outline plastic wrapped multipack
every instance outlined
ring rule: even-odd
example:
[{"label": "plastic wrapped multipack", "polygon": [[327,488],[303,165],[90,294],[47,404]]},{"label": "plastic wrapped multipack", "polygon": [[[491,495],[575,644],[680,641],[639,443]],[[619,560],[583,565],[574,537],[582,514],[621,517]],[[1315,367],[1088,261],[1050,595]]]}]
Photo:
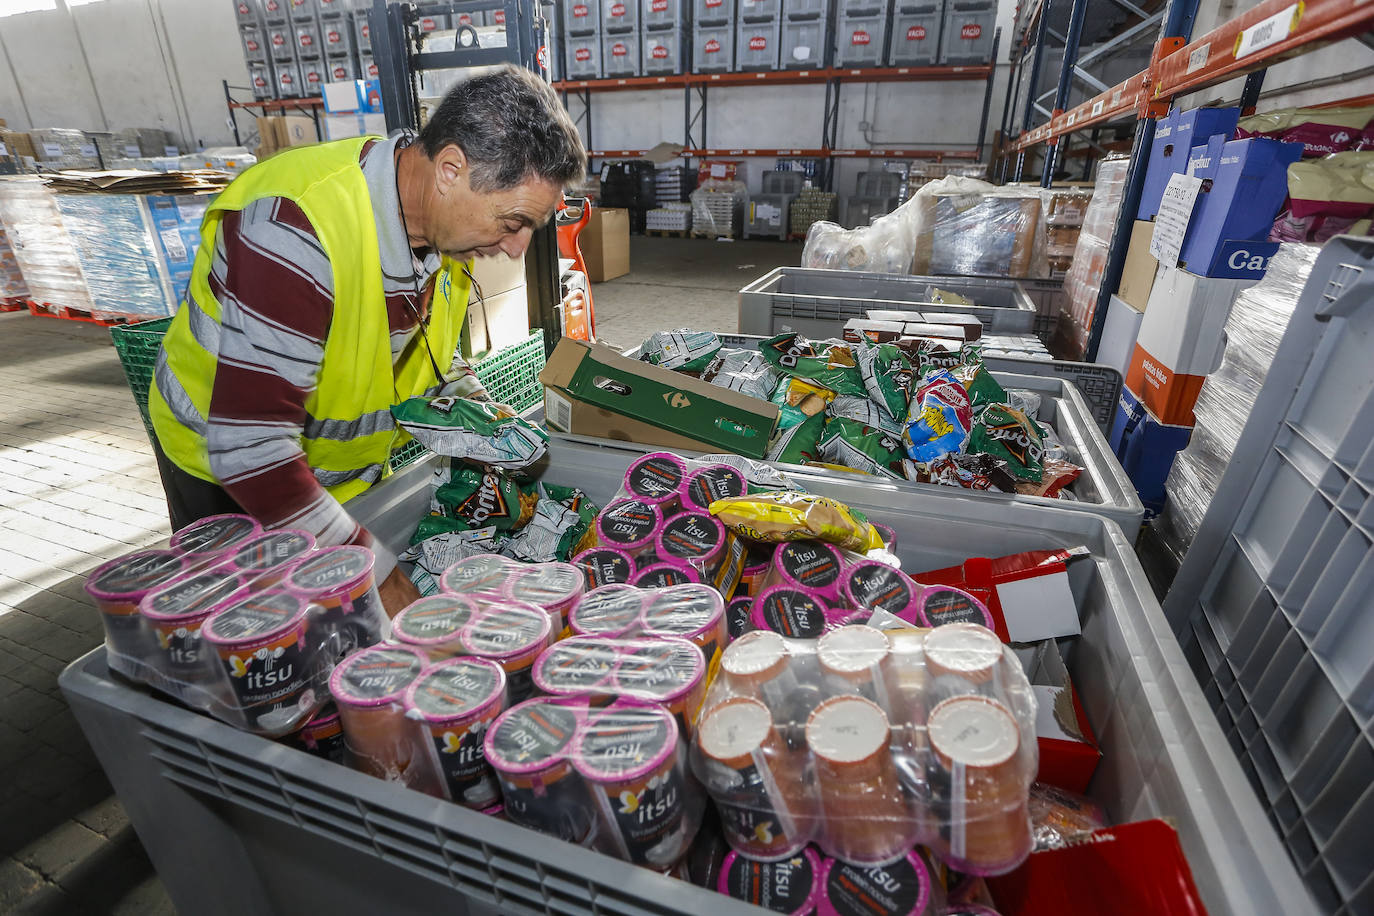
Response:
[{"label": "plastic wrapped multipack", "polygon": [[[139,551],[101,565],[87,580],[86,588],[103,620],[109,667],[241,729],[275,737],[298,731],[317,713],[327,696],[325,685],[335,662],[354,648],[379,642],[390,628],[377,592],[371,551],[358,546],[316,550],[312,535],[287,529],[263,532],[257,522],[245,516],[223,515],[204,519],[174,533],[169,548]],[[315,569],[314,580],[298,575]]]},{"label": "plastic wrapped multipack", "polygon": [[694,236],[734,238],[738,235],[748,197],[747,185],[742,182],[708,179],[690,194],[692,209],[692,231]]},{"label": "plastic wrapped multipack", "polygon": [[[728,642],[724,601],[719,592],[707,585],[689,583],[659,588],[643,588],[621,584],[606,585],[591,590],[580,597],[569,618],[569,630],[574,636],[613,639],[642,637],[683,639],[695,645],[709,665]],[[559,692],[544,687],[545,692]]]},{"label": "plastic wrapped multipack", "polygon": [[16,305],[23,304],[31,296],[2,220],[0,222],[0,305],[12,304]]},{"label": "plastic wrapped multipack", "polygon": [[992,631],[974,624],[953,624],[928,631],[848,625],[814,640],[791,640],[771,632],[748,633],[727,647],[698,721],[692,749],[692,769],[717,806],[728,843],[741,854],[767,862],[790,858],[814,841],[827,855],[858,867],[898,863],[920,843],[959,872],[999,875],[1020,865],[1033,848],[1027,795],[1039,761],[1034,729],[1035,699],[1020,664]]},{"label": "plastic wrapped multipack", "polygon": [[1194,409],[1196,424],[1186,449],[1179,453],[1166,480],[1167,499],[1163,512],[1151,524],[1176,561],[1180,562],[1195,536],[1251,412],[1298,299],[1321,247],[1304,244],[1281,244],[1260,283],[1239,294],[1225,326],[1226,340],[1222,363],[1203,383]]},{"label": "plastic wrapped multipack", "polygon": [[111,313],[157,317],[169,316],[175,312],[182,290],[167,260],[167,239],[173,239],[172,252],[180,254],[179,264],[187,261],[188,250],[176,228],[168,228],[169,235],[163,236],[153,220],[145,195],[106,193],[59,193],[53,197],[81,268],[94,308]]},{"label": "plastic wrapped multipack", "polygon": [[689,771],[686,740],[674,715],[662,706],[621,697],[602,707],[591,697],[534,697],[503,712],[486,731],[484,750],[502,791],[505,817],[512,822],[665,873],[685,857],[700,824],[706,800]]},{"label": "plastic wrapped multipack", "polygon": [[986,275],[1020,277],[1047,277],[1041,191],[1037,188],[999,187],[976,179],[949,177],[926,183],[909,203],[916,207],[916,244],[909,272],[918,275]]},{"label": "plastic wrapped multipack", "polygon": [[1092,198],[1088,205],[1075,248],[1072,263],[1064,279],[1064,302],[1058,327],[1061,343],[1070,357],[1081,358],[1085,352],[1118,213],[1124,193],[1125,174],[1130,161],[1128,157],[1110,157],[1099,162]]},{"label": "plastic wrapped multipack", "polygon": [[56,204],[56,195],[37,177],[0,177],[0,221],[6,228],[14,254],[33,299],[87,311],[95,308],[71,238]]}]

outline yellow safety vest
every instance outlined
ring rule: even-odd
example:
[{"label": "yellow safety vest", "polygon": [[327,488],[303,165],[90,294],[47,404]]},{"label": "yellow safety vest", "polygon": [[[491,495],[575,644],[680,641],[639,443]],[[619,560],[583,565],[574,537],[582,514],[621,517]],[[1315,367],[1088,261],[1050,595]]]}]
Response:
[{"label": "yellow safety vest", "polygon": [[[376,137],[363,137],[286,150],[242,173],[207,208],[188,292],[163,341],[149,398],[149,411],[164,454],[188,473],[213,483],[205,434],[217,363],[221,307],[211,292],[209,281],[217,230],[224,211],[239,211],[261,198],[280,197],[297,203],[314,228],[333,270],[334,306],[316,390],[306,400],[307,419],[299,442],[318,481],[341,502],[358,495],[388,473],[387,462],[393,451],[411,438],[395,425],[389,408],[410,396],[436,393],[444,381],[436,378],[423,340],[410,347],[400,363],[393,365],[379,249],[372,204],[358,158],[364,143]],[[427,335],[440,369],[448,371],[463,328],[470,283],[460,265],[445,256],[435,279]]]}]

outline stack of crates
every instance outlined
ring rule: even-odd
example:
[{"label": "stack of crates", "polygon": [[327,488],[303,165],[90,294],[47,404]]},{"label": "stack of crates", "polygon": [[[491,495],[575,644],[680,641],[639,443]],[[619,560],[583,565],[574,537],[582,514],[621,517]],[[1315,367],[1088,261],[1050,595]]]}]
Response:
[{"label": "stack of crates", "polygon": [[945,0],[894,0],[894,11],[892,19],[892,29],[886,61],[889,65],[932,66],[939,61],[939,48],[945,11]]},{"label": "stack of crates", "polygon": [[273,56],[269,51],[269,39],[264,19],[263,9],[258,0],[234,0],[235,14],[246,65],[248,70],[254,98],[259,100],[276,98]]},{"label": "stack of crates", "polygon": [[321,26],[318,16],[319,8],[318,0],[289,0],[289,17],[291,34],[294,40],[300,87],[299,95],[308,97],[322,94],[322,84],[327,82]]},{"label": "stack of crates", "polygon": [[290,0],[263,0],[262,5],[264,17],[266,42],[274,79],[274,93],[276,98],[299,98],[305,96],[304,84],[298,63],[296,52],[297,39],[290,15]]},{"label": "stack of crates", "polygon": [[697,73],[728,72],[734,70],[735,34],[735,0],[693,0],[693,41],[692,70]]},{"label": "stack of crates", "polygon": [[599,79],[603,74],[600,38],[600,0],[562,0],[562,25],[564,40],[564,71],[569,79]]},{"label": "stack of crates", "polygon": [[738,22],[736,37],[736,69],[740,71],[774,70],[778,68],[780,59],[781,23],[781,0],[737,0]]},{"label": "stack of crates", "polygon": [[781,68],[786,69],[819,69],[827,65],[830,46],[832,25],[829,0],[783,0],[783,14],[781,44]]},{"label": "stack of crates", "polygon": [[690,0],[642,0],[642,25],[644,36],[642,65],[644,75],[679,74],[687,71],[687,39],[691,13]]},{"label": "stack of crates", "polygon": [[889,0],[839,0],[839,12],[836,31],[834,64],[839,67],[851,67],[868,68],[881,65],[885,58],[890,5]]},{"label": "stack of crates", "polygon": [[601,43],[603,76],[608,78],[641,76],[642,71],[640,59],[641,47],[641,34],[639,8],[640,0],[601,0]]},{"label": "stack of crates", "polygon": [[989,63],[991,57],[997,11],[996,0],[948,0],[942,33],[939,63],[949,65]]},{"label": "stack of crates", "polygon": [[451,27],[450,17],[447,13],[442,11],[443,4],[435,2],[416,2],[417,11],[419,15],[416,23],[420,32],[424,34],[437,31],[445,30]]},{"label": "stack of crates", "polygon": [[655,173],[656,200],[662,205],[667,202],[683,202],[689,200],[688,196],[696,186],[696,171],[681,165],[659,167]]},{"label": "stack of crates", "polygon": [[354,24],[349,21],[349,15],[345,9],[343,0],[319,0],[320,36],[324,51],[327,82],[342,82],[358,78],[356,59],[356,32]]},{"label": "stack of crates", "polygon": [[370,27],[365,6],[360,5],[353,17],[354,35],[354,42],[358,57],[358,77],[363,79],[378,78],[378,69],[373,59]]},{"label": "stack of crates", "polygon": [[805,186],[792,202],[789,212],[790,233],[791,237],[804,237],[813,223],[820,221],[835,222],[837,214],[837,194]]}]

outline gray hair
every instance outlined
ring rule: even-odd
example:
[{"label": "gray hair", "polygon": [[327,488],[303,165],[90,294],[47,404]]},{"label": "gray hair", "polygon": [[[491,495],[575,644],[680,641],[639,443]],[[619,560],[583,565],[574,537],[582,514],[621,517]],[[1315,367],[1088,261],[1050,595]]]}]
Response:
[{"label": "gray hair", "polygon": [[472,189],[484,192],[507,190],[533,178],[563,187],[580,181],[585,173],[587,154],[576,127],[550,86],[529,70],[507,65],[496,71],[468,79],[449,91],[420,133],[419,142],[432,160],[448,144],[456,144],[468,159]]}]

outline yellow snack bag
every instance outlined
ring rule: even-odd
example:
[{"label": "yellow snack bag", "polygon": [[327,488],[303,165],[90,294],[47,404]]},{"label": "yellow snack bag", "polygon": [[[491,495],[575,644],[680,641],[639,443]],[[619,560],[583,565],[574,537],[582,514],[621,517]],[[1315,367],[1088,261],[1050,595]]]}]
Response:
[{"label": "yellow snack bag", "polygon": [[881,536],[862,514],[835,500],[826,497],[790,491],[770,491],[714,501],[709,508],[710,513],[736,533],[753,540],[774,543],[807,539],[819,539],[858,553],[883,547]]}]

